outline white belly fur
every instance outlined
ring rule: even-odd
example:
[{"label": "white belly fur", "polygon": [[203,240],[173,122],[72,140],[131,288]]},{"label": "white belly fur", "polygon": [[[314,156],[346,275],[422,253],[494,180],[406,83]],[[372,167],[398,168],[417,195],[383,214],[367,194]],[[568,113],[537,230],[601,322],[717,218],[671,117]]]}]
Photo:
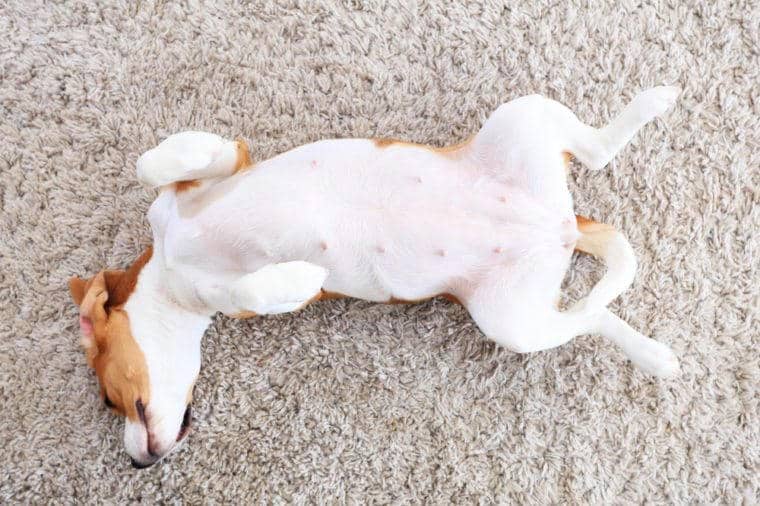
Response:
[{"label": "white belly fur", "polygon": [[[348,139],[321,141],[289,151],[232,177],[203,183],[207,185],[186,195],[163,192],[154,205],[164,225],[151,218],[158,246],[177,273],[184,277],[203,276],[228,280],[271,263],[303,260],[322,266],[330,272],[323,289],[376,302],[394,298],[412,300],[448,293],[460,296],[490,268],[532,261],[542,264],[537,276],[546,277],[547,297],[555,296],[573,249],[566,244],[568,236],[574,238],[576,227],[568,190],[531,192],[525,165],[511,152],[512,167],[501,167],[481,151],[456,158],[421,147],[401,144],[378,148],[372,140]],[[563,171],[559,159],[552,170]]]}]

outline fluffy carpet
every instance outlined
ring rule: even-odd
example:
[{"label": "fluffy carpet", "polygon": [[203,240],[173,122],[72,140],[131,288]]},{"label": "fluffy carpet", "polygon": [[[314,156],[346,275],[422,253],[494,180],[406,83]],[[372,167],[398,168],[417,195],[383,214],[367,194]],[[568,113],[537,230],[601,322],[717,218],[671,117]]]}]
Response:
[{"label": "fluffy carpet", "polygon": [[[216,8],[161,2],[104,2],[111,7],[93,7],[94,2],[22,0],[0,5],[0,361],[0,500],[5,503],[170,501],[256,503],[756,503],[759,499],[760,450],[758,329],[760,146],[760,8],[753,1],[654,2],[577,0],[505,7],[496,2],[341,2],[217,3]],[[612,308],[642,331],[674,347],[683,371],[676,380],[658,381],[632,368],[619,351],[597,336],[582,337],[558,349],[529,355],[514,355],[485,340],[462,308],[440,299],[414,306],[383,306],[353,300],[314,304],[298,314],[241,321],[218,318],[204,339],[202,372],[195,389],[195,429],[184,446],[160,464],[141,472],[132,468],[122,446],[122,421],[107,412],[78,343],[77,311],[65,288],[68,277],[129,264],[151,241],[145,213],[154,195],[138,185],[133,170],[137,156],[171,132],[192,128],[247,138],[257,160],[320,138],[382,136],[442,145],[465,139],[502,102],[537,91],[569,105],[584,121],[602,125],[638,91],[660,83],[677,83],[684,91],[674,111],[646,127],[606,170],[593,173],[574,165],[571,184],[578,212],[615,225],[629,236],[641,265],[634,285]],[[566,299],[580,297],[599,278],[600,264],[578,256],[566,282]]]}]

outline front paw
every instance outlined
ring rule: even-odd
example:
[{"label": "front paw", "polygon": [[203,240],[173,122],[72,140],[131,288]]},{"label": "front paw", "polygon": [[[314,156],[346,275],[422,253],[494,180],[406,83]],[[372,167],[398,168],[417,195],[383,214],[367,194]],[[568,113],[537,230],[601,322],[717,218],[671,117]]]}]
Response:
[{"label": "front paw", "polygon": [[232,288],[233,303],[242,310],[254,312],[258,314],[275,314],[293,311],[298,309],[320,294],[321,288],[328,274],[327,270],[317,265],[302,261],[288,262],[268,265],[252,273],[241,277]]},{"label": "front paw", "polygon": [[136,166],[138,180],[144,184],[153,187],[165,186],[171,183],[199,178],[226,175],[237,169],[239,157],[245,159],[242,163],[251,163],[245,143],[229,141],[215,134],[205,132],[187,131],[174,134],[163,140],[159,145],[144,153],[138,158]]}]

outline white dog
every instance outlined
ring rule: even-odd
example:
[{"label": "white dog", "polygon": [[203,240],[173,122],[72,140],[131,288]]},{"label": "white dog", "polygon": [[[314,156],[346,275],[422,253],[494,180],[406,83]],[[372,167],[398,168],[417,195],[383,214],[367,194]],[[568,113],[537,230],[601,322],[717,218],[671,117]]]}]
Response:
[{"label": "white dog", "polygon": [[[512,351],[526,353],[560,346],[579,334],[598,333],[616,343],[636,366],[659,377],[675,374],[679,365],[669,347],[642,336],[605,307],[631,284],[637,264],[627,239],[610,226],[575,216],[565,174],[571,154],[590,169],[601,170],[643,125],[673,106],[679,90],[672,87],[657,87],[639,94],[614,121],[599,130],[583,123],[564,105],[534,94],[499,106],[473,138],[454,147],[436,148],[397,141],[357,139],[327,140],[303,146],[255,165],[251,163],[245,143],[198,132],[174,134],[138,159],[137,172],[139,180],[162,190],[148,212],[155,242],[127,271],[103,271],[87,281],[72,277],[69,288],[80,307],[83,342],[90,365],[96,370],[106,404],[126,416],[125,445],[136,468],[153,464],[171,451],[188,431],[193,386],[200,367],[200,340],[216,311],[238,317],[294,311],[319,298],[344,296],[382,302],[420,300],[443,294],[465,306],[486,336]],[[574,248],[605,260],[608,271],[588,295],[564,312],[557,309],[556,300]]]}]

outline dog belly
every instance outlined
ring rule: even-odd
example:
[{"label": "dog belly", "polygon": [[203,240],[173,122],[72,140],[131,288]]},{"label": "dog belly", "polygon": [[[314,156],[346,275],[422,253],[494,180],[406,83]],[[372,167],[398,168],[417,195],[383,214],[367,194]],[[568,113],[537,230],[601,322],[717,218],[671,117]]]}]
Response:
[{"label": "dog belly", "polygon": [[566,242],[569,227],[576,230],[571,208],[558,213],[556,199],[539,199],[523,186],[481,172],[466,161],[455,162],[421,148],[375,148],[370,140],[325,141],[300,148],[260,164],[247,173],[222,180],[212,191],[218,195],[200,202],[187,219],[177,214],[171,225],[171,250],[188,261],[219,272],[252,272],[269,263],[303,260],[325,267],[330,273],[324,285],[325,290],[373,301],[384,301],[393,298],[412,300],[461,291],[494,266],[507,266],[532,256],[557,265],[568,262],[570,255]]}]

